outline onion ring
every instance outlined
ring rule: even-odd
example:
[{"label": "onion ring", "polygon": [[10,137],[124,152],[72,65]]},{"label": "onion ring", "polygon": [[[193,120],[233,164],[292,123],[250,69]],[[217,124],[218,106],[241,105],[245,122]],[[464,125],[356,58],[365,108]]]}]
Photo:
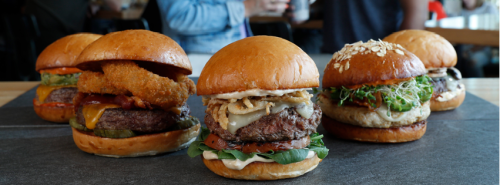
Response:
[{"label": "onion ring", "polygon": [[77,85],[78,89],[79,92],[88,93],[108,94],[121,95],[129,95],[131,94],[128,90],[124,89],[119,89],[110,84],[103,73],[99,72],[85,71],[83,71],[79,78]]},{"label": "onion ring", "polygon": [[185,75],[177,75],[177,82],[166,77],[162,77],[138,66],[134,61],[108,61],[101,64],[107,80],[115,87],[121,89],[126,89],[136,96],[154,105],[158,106],[167,111],[168,111],[175,107],[180,107],[187,101],[188,97],[196,92],[194,82]]}]

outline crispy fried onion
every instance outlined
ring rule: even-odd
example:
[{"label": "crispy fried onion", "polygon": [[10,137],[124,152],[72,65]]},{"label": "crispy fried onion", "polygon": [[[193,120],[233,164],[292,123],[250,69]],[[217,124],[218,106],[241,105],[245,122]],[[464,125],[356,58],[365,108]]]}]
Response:
[{"label": "crispy fried onion", "polygon": [[202,100],[204,105],[207,106],[206,113],[211,115],[220,124],[222,128],[227,130],[227,126],[229,121],[227,116],[228,112],[234,114],[246,114],[265,109],[266,111],[266,115],[270,115],[270,108],[275,106],[275,102],[280,102],[303,103],[301,102],[309,103],[310,99],[313,95],[304,90],[286,94],[282,96],[274,96],[252,97],[245,97],[241,99],[228,99],[230,100],[223,99],[209,98],[203,97]]},{"label": "crispy fried onion", "polygon": [[[180,107],[186,102],[189,95],[195,94],[196,89],[193,81],[189,79],[186,75],[177,74],[177,81],[175,81],[166,77],[162,77],[140,67],[134,61],[109,61],[102,64],[102,68],[105,76],[109,83],[115,87],[121,89],[126,89],[139,98],[154,105],[158,106],[167,111],[172,109],[174,107]],[[147,107],[147,105],[139,105],[139,107]]]},{"label": "crispy fried onion", "polygon": [[99,72],[83,71],[79,78],[77,85],[78,89],[79,92],[88,93],[108,94],[121,95],[131,95],[131,93],[126,89],[120,89],[115,87],[108,81],[103,73]]}]

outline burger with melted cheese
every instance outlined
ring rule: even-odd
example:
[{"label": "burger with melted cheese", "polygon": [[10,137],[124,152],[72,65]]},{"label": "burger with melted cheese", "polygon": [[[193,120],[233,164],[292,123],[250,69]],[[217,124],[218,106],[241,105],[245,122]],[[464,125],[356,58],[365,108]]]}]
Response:
[{"label": "burger with melted cheese", "polygon": [[321,136],[315,132],[321,118],[321,109],[310,100],[313,95],[308,93],[308,89],[319,86],[319,73],[313,60],[297,46],[292,43],[280,38],[269,36],[254,36],[237,41],[223,48],[211,57],[201,73],[197,86],[197,94],[203,96],[203,102],[207,107],[204,121],[208,128],[202,130],[199,140],[192,143],[188,150],[188,154],[192,157],[200,155],[205,165],[213,172],[227,178],[251,180],[271,180],[296,177],[313,170],[326,155],[328,151],[321,140]]},{"label": "burger with melted cheese", "polygon": [[324,113],[322,124],[324,128],[338,138],[365,142],[394,143],[411,141],[419,139],[425,134],[427,118],[430,114],[429,101],[432,95],[433,89],[423,63],[414,55],[399,45],[386,42],[370,40],[366,43],[360,42],[345,45],[343,49],[335,53],[325,69],[322,84],[323,89],[318,95],[318,102]]},{"label": "burger with melted cheese", "polygon": [[33,100],[34,109],[37,115],[41,118],[48,121],[55,122],[67,123],[70,118],[74,116],[74,108],[72,100],[77,93],[77,88],[76,86],[81,70],[75,67],[75,63],[76,59],[84,48],[102,35],[94,34],[83,33],[66,36],[56,41],[45,48],[39,56],[36,63],[36,69],[41,75],[41,84],[37,87],[36,96]]},{"label": "burger with melted cheese", "polygon": [[423,30],[405,30],[403,31],[396,32],[383,39],[385,41],[402,45],[405,48],[416,55],[424,64],[428,73],[427,75],[432,78],[431,82],[434,87],[434,93],[431,99],[431,111],[443,111],[455,109],[461,105],[465,98],[465,86],[460,81],[462,77],[460,71],[453,67],[457,62],[457,54],[452,45],[444,38],[435,33]]},{"label": "burger with melted cheese", "polygon": [[199,133],[200,124],[197,118],[190,116],[190,109],[186,102],[188,97],[196,91],[194,82],[186,76],[191,74],[192,68],[186,54],[177,43],[165,35],[145,30],[128,30],[108,34],[97,40],[84,49],[77,60],[77,67],[83,71],[78,82],[78,94],[74,99],[76,116],[69,121],[73,131],[73,138],[77,146],[85,152],[106,157],[133,157],[151,155],[179,150],[185,148],[194,141]]}]

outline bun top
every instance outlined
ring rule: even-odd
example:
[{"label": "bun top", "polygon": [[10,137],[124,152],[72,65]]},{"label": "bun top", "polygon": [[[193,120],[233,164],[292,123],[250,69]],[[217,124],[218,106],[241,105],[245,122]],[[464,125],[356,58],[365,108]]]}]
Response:
[{"label": "bun top", "polygon": [[98,34],[82,33],[66,36],[59,39],[48,46],[44,49],[37,59],[36,64],[36,71],[39,71],[45,69],[63,67],[75,67],[77,58],[85,47],[96,40],[102,36]]},{"label": "bun top", "polygon": [[421,30],[405,30],[396,32],[384,38],[384,41],[399,44],[405,48],[409,51],[415,54],[424,64],[426,68],[435,68],[452,67],[456,65],[457,61],[457,54],[453,46],[446,39],[435,33],[429,31]]},{"label": "bun top", "polygon": [[84,49],[77,59],[77,67],[83,70],[102,71],[100,62],[108,60],[133,60],[143,64],[148,70],[153,70],[158,72],[171,70],[173,66],[177,73],[178,72],[188,75],[192,73],[192,66],[184,50],[172,39],[162,34],[146,30],[127,30],[107,34],[94,42]]},{"label": "bun top", "polygon": [[237,41],[226,46],[213,55],[204,67],[198,80],[197,91],[197,95],[209,95],[233,92],[238,92],[252,89],[273,90],[307,88],[319,86],[319,75],[318,70],[313,60],[304,52],[299,47],[288,41],[277,37],[269,36],[253,36]]},{"label": "bun top", "polygon": [[331,60],[327,65],[325,69],[322,84],[322,88],[335,87],[352,87],[362,85],[371,85],[392,84],[406,80],[409,78],[426,74],[426,70],[422,62],[416,56],[399,45],[381,41],[371,40],[365,43],[360,41],[353,44],[347,44],[339,51],[334,54]]}]

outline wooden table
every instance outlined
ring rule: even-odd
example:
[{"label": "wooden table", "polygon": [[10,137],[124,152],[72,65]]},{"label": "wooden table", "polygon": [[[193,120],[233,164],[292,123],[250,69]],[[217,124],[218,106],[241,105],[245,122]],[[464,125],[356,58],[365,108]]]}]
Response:
[{"label": "wooden table", "polygon": [[[473,94],[490,102],[496,105],[499,105],[499,78],[468,78],[463,80],[464,85],[465,84],[467,92]],[[39,82],[0,82],[0,107],[39,84]]]},{"label": "wooden table", "polygon": [[492,15],[486,14],[484,15],[475,15],[468,17],[455,17],[445,18],[438,21],[432,20],[426,21],[426,30],[434,32],[442,36],[452,43],[461,44],[472,44],[494,46],[499,47],[499,19],[498,15]]},{"label": "wooden table", "polygon": [[[452,17],[439,20],[441,21],[430,20],[425,23],[426,30],[434,32],[442,36],[452,43],[457,44],[472,44],[494,46],[499,46],[499,20],[498,16],[492,15],[474,15],[467,18],[463,17]],[[292,28],[313,29],[323,29],[323,20],[312,20],[301,24],[295,25],[291,25]],[[286,18],[273,16],[258,16],[250,18],[250,22],[265,22],[284,21],[288,21]]]}]

